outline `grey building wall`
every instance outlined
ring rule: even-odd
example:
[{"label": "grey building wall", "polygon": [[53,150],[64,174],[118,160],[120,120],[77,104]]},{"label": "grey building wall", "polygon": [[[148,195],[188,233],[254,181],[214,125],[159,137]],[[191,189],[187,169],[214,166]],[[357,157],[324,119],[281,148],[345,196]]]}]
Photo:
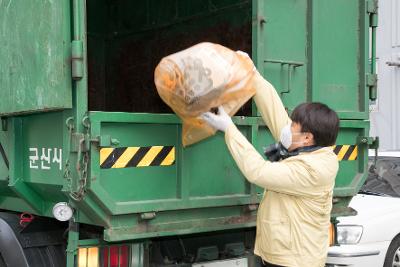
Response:
[{"label": "grey building wall", "polygon": [[[378,84],[378,98],[376,102],[370,104],[371,136],[379,136],[380,140],[380,151],[385,151],[400,150],[400,0],[379,0],[379,19],[377,33],[377,62]],[[389,66],[388,62],[399,63],[399,66]]]}]

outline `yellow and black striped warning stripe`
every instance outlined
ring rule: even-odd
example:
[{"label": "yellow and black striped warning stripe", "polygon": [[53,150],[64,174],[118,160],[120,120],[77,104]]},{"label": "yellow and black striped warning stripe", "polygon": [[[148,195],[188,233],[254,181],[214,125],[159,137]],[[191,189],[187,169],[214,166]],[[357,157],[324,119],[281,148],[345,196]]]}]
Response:
[{"label": "yellow and black striped warning stripe", "polygon": [[357,145],[337,145],[332,147],[334,152],[337,156],[339,161],[352,160],[356,160],[358,155],[358,149]]},{"label": "yellow and black striped warning stripe", "polygon": [[175,146],[149,146],[145,147],[129,147],[107,148],[100,148],[100,169],[119,168],[139,167],[158,166],[169,166],[175,163]]}]

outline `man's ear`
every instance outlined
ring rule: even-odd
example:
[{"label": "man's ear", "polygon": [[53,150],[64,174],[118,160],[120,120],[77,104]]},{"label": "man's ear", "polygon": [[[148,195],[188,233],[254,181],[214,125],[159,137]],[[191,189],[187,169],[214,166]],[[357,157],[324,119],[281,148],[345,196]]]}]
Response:
[{"label": "man's ear", "polygon": [[307,132],[305,135],[305,136],[307,143],[307,144],[311,145],[309,144],[313,144],[315,143],[313,134],[311,132]]}]

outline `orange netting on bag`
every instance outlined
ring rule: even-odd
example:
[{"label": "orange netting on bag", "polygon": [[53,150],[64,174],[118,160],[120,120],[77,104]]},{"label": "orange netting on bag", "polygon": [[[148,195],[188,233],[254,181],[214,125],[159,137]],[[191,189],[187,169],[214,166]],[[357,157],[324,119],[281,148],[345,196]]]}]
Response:
[{"label": "orange netting on bag", "polygon": [[184,146],[190,145],[214,134],[215,130],[213,129],[199,117],[201,114],[221,105],[230,116],[234,114],[255,94],[255,90],[252,85],[251,81],[255,73],[255,69],[252,61],[246,53],[239,51],[235,52],[227,48],[217,44],[209,43],[201,43],[180,52],[164,57],[155,69],[155,83],[159,94],[163,101],[183,120],[182,141]]}]

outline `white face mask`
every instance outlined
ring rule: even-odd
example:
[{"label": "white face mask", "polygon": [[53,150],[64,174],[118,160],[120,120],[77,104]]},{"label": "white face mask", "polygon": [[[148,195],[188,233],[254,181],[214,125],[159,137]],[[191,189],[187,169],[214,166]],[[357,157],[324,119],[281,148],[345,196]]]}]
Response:
[{"label": "white face mask", "polygon": [[[304,142],[293,142],[292,139],[293,133],[292,135],[291,128],[291,124],[288,124],[282,128],[280,137],[280,141],[285,148],[288,149],[293,144],[304,144]],[[299,135],[302,133],[295,133],[295,135]]]}]

